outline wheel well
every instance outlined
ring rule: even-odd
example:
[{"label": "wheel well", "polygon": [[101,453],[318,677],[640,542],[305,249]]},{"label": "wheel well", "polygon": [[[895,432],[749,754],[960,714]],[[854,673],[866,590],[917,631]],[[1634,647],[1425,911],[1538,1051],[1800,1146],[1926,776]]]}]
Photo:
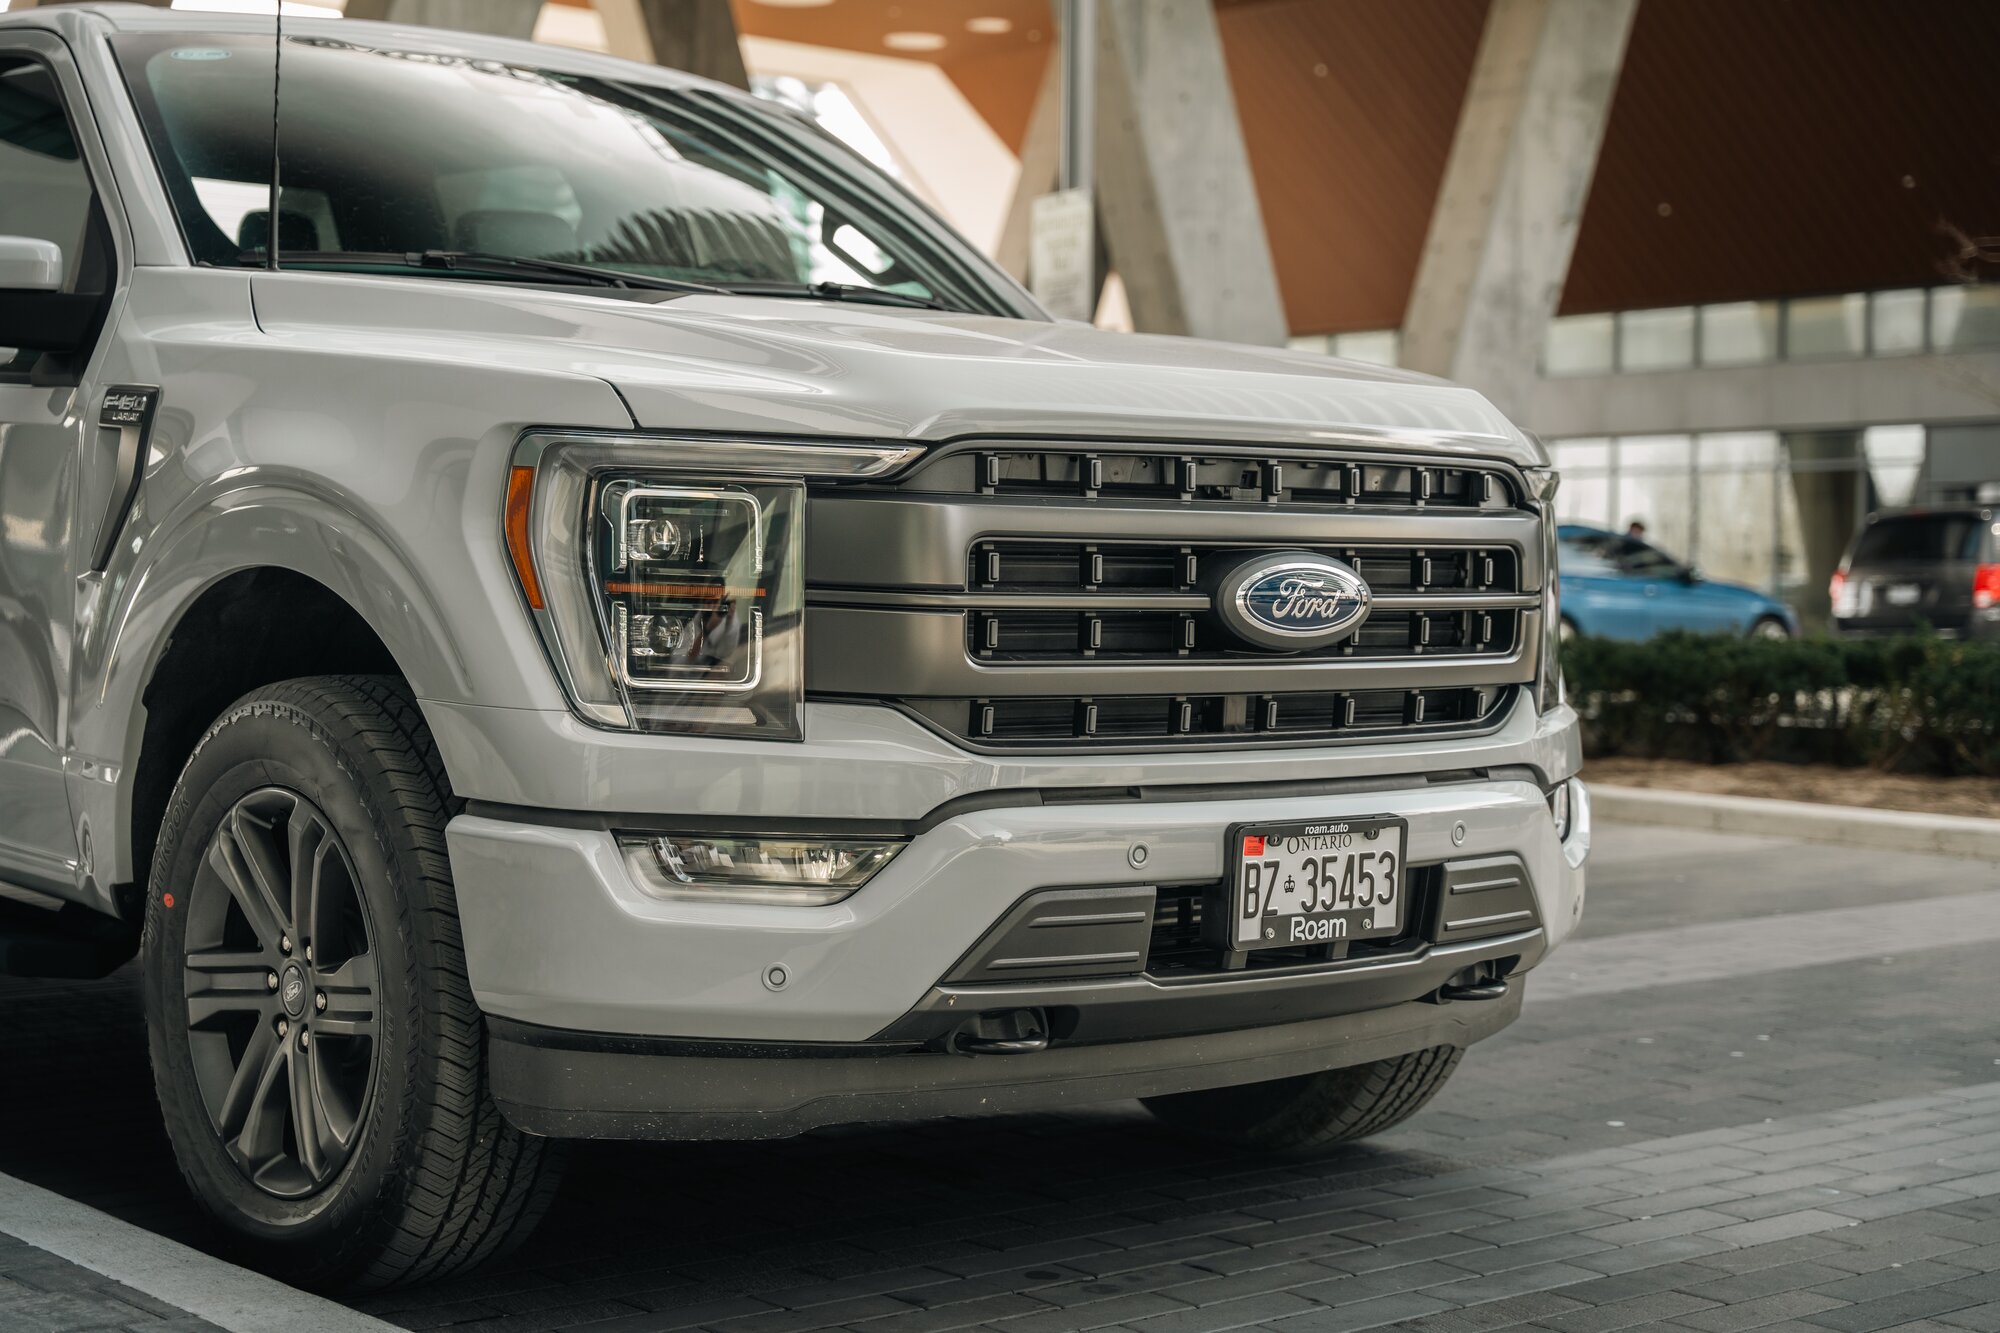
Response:
[{"label": "wheel well", "polygon": [[366,621],[335,592],[309,577],[285,569],[263,568],[231,574],[205,590],[180,618],[144,691],[146,720],[133,780],[130,833],[135,885],[129,887],[128,912],[144,892],[158,831],[175,783],[204,731],[232,702],[259,687],[295,677],[328,674],[401,674],[390,651]]}]

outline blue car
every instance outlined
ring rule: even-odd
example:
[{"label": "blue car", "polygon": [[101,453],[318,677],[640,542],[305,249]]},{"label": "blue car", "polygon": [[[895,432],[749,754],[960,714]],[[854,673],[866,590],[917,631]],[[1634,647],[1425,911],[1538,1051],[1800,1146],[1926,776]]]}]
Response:
[{"label": "blue car", "polygon": [[1786,605],[1743,585],[1707,580],[1700,572],[1633,536],[1579,525],[1565,525],[1559,528],[1562,633],[1565,638],[1577,633],[1620,640],[1643,640],[1666,630],[1744,634],[1774,638],[1790,638],[1798,632],[1797,619]]}]

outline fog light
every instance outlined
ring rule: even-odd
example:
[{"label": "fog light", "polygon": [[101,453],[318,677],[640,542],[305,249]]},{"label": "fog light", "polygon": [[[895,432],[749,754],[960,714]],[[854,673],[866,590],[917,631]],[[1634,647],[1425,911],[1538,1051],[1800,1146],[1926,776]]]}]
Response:
[{"label": "fog light", "polygon": [[655,896],[674,899],[797,905],[823,905],[842,901],[863,886],[907,844],[897,840],[845,838],[792,838],[689,834],[630,837],[620,839],[625,860],[637,883]]},{"label": "fog light", "polygon": [[1570,833],[1571,815],[1571,781],[1565,780],[1550,794],[1549,802],[1554,822],[1555,830],[1559,842],[1567,842]]}]

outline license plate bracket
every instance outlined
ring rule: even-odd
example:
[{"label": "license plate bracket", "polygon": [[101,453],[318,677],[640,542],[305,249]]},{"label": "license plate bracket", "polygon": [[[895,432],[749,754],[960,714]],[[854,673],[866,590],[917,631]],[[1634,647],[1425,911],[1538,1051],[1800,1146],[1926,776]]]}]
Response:
[{"label": "license plate bracket", "polygon": [[1225,919],[1218,944],[1234,953],[1302,946],[1341,946],[1352,941],[1393,937],[1402,933],[1410,919],[1407,819],[1379,814],[1361,818],[1247,822],[1231,826],[1226,834]]}]

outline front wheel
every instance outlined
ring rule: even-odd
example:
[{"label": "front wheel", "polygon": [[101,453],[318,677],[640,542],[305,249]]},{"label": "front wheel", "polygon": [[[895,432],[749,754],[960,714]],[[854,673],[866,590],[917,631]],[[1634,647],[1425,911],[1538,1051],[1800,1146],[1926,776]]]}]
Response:
[{"label": "front wheel", "polygon": [[1775,616],[1760,617],[1753,625],[1750,632],[1752,638],[1767,640],[1789,640],[1792,636],[1792,631],[1785,621]]},{"label": "front wheel", "polygon": [[556,1180],[556,1146],[513,1130],[501,1120],[486,1085],[481,1020],[466,979],[443,827],[458,805],[420,714],[401,682],[372,678],[310,678],[263,688],[243,698],[208,730],[179,779],[157,841],[142,941],[149,1047],[166,1130],[194,1195],[260,1264],[297,1283],[375,1286],[442,1275],[489,1258],[523,1237],[547,1206]]},{"label": "front wheel", "polygon": [[1404,1121],[1424,1106],[1441,1089],[1463,1054],[1461,1048],[1442,1046],[1357,1066],[1269,1082],[1148,1098],[1143,1104],[1164,1122],[1256,1150],[1280,1153],[1306,1152],[1376,1134]]}]

